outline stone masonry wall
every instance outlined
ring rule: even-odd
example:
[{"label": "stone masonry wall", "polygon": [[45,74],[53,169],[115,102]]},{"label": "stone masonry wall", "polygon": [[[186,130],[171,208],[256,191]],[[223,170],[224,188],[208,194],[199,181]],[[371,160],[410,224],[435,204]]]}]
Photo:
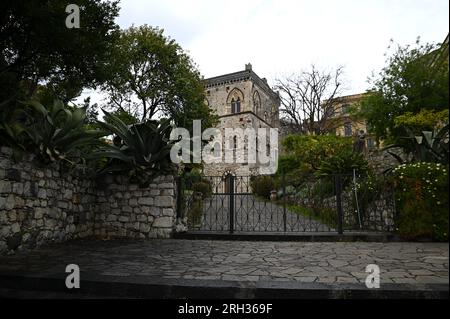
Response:
[{"label": "stone masonry wall", "polygon": [[[377,195],[376,199],[368,203],[367,207],[359,207],[361,214],[362,224],[363,230],[384,231],[394,231],[395,226],[394,222],[395,218],[395,206],[393,194],[389,190],[385,190]],[[359,220],[354,199],[354,194],[350,192],[343,192],[342,194],[343,222],[345,230],[357,230],[359,226]],[[331,209],[337,213],[337,205],[336,196],[334,196],[323,200],[322,205]],[[360,200],[359,202],[360,206],[362,204]]]},{"label": "stone masonry wall", "polygon": [[[390,154],[385,150],[373,150],[368,153],[367,158],[369,164],[374,170],[376,174],[383,174],[386,170],[392,169],[396,167],[400,164],[396,158]],[[410,160],[410,158],[405,154],[401,148],[395,148],[388,150],[391,152],[402,158],[404,160]]]},{"label": "stone masonry wall", "polygon": [[97,210],[95,228],[98,235],[105,237],[152,238],[167,238],[171,236],[176,214],[175,199],[175,185],[173,176],[163,176],[157,177],[147,189],[140,189],[137,185],[129,184],[126,178],[119,176],[113,177],[109,175],[102,188],[97,190]]},{"label": "stone masonry wall", "polygon": [[175,217],[175,185],[173,176],[163,176],[156,178],[148,188],[140,189],[137,185],[129,184],[126,178],[108,176],[100,185],[92,179],[92,175],[80,169],[68,172],[57,165],[42,167],[35,161],[32,155],[28,155],[18,163],[13,162],[11,149],[3,147],[0,150],[0,254],[10,253],[18,249],[30,249],[48,243],[65,241],[70,239],[94,236],[108,237],[153,238],[166,238],[171,236]]},{"label": "stone masonry wall", "polygon": [[16,164],[11,157],[12,151],[7,148],[1,148],[0,155],[0,253],[21,248],[33,248],[47,242],[60,242],[65,240],[93,235],[93,206],[95,202],[95,194],[93,182],[82,177],[82,172],[70,173],[62,171],[55,165],[46,168],[38,166],[33,160],[33,156],[29,155]]}]

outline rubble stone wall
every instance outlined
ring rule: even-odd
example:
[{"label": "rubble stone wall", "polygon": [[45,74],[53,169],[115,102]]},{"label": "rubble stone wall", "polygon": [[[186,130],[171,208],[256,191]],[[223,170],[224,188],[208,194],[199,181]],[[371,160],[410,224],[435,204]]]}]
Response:
[{"label": "rubble stone wall", "polygon": [[99,184],[88,171],[79,168],[69,171],[56,164],[45,166],[39,165],[32,155],[27,155],[18,162],[13,161],[11,148],[1,147],[0,152],[0,254],[10,253],[25,248],[29,249],[49,243],[93,236],[139,238],[167,238],[171,236],[174,224],[176,207],[175,181],[173,176],[159,176],[145,189],[129,183],[127,178],[119,176],[108,176]]}]

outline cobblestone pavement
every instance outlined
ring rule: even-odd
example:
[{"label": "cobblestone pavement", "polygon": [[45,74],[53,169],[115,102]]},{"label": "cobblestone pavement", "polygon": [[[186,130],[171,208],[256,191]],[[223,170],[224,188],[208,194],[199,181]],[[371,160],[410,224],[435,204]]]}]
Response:
[{"label": "cobblestone pavement", "polygon": [[28,253],[22,252],[16,255],[0,257],[0,274],[57,274],[64,273],[66,264],[79,264],[82,274],[126,277],[131,276],[155,276],[159,278],[238,281],[292,281],[310,283],[359,283],[363,284],[367,275],[364,270],[368,264],[378,264],[381,270],[381,283],[424,284],[449,283],[448,260],[449,244],[431,243],[321,243],[275,242],[210,241],[196,240],[104,241],[83,240],[45,247]]}]

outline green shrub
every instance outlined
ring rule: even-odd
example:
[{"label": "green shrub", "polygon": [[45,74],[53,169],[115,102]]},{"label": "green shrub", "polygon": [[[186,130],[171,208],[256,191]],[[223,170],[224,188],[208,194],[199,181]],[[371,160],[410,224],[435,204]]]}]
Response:
[{"label": "green shrub", "polygon": [[202,197],[203,199],[208,198],[210,198],[212,194],[212,188],[210,182],[206,180],[202,180],[202,181],[194,183],[192,186],[192,191],[202,193]]},{"label": "green shrub", "polygon": [[393,181],[395,186],[398,215],[397,226],[399,234],[409,239],[424,238],[431,238],[435,240],[444,241],[448,241],[448,193],[449,189],[448,180],[448,168],[440,164],[428,163],[421,162],[412,164],[402,165],[393,170]]},{"label": "green shrub", "polygon": [[321,221],[330,227],[334,228],[337,227],[337,219],[338,219],[336,210],[328,207],[323,207],[320,211],[319,217]]},{"label": "green shrub", "polygon": [[323,178],[321,179],[317,179],[313,181],[310,180],[303,184],[298,190],[295,195],[295,198],[288,202],[295,207],[299,207],[307,210],[304,212],[310,212],[310,214],[303,214],[304,216],[313,218],[333,227],[336,221],[336,212],[324,206],[324,200],[334,195],[334,187],[333,180],[329,178]]},{"label": "green shrub", "polygon": [[187,214],[188,220],[188,227],[191,229],[195,229],[199,227],[200,227],[202,221],[203,211],[203,201],[199,198],[194,195],[192,201],[191,205]]},{"label": "green shrub", "polygon": [[319,178],[321,179],[309,180],[302,185],[296,189],[296,197],[304,199],[308,199],[312,202],[317,201],[320,205],[324,198],[325,199],[331,197],[335,195],[334,190],[334,180],[331,178]]},{"label": "green shrub", "polygon": [[368,162],[364,158],[362,154],[355,153],[350,150],[344,150],[329,157],[322,160],[318,167],[316,172],[316,176],[327,176],[335,174],[352,174],[355,169],[359,174],[366,174],[369,169]]},{"label": "green shrub", "polygon": [[272,190],[277,190],[278,186],[277,182],[273,177],[269,176],[257,176],[252,178],[250,183],[254,194],[257,196],[264,198],[269,199]]},{"label": "green shrub", "polygon": [[309,195],[320,200],[331,197],[335,195],[334,190],[334,180],[331,178],[322,178],[320,179],[319,179],[311,185],[311,190]]},{"label": "green shrub", "polygon": [[290,173],[299,168],[302,166],[302,162],[299,160],[297,156],[293,155],[285,155],[280,157],[278,161],[278,169],[277,174],[281,175]]},{"label": "green shrub", "polygon": [[194,184],[201,181],[202,179],[201,173],[196,171],[192,171],[184,174],[183,178],[185,185],[186,189],[191,190],[192,190],[193,184]]},{"label": "green shrub", "polygon": [[14,157],[16,161],[20,160],[25,151],[24,138],[26,137],[25,132],[26,134],[26,114],[24,109],[24,105],[21,104],[13,105],[8,104],[0,106],[0,146],[7,146],[12,148]]},{"label": "green shrub", "polygon": [[288,182],[295,186],[300,186],[308,175],[314,174],[318,177],[328,176],[335,174],[352,174],[354,169],[360,174],[365,174],[368,170],[368,164],[362,154],[354,153],[353,148],[352,139],[348,137],[343,137],[331,135],[311,136],[290,135],[283,140],[283,145],[289,154],[280,157],[279,164],[278,175],[293,175],[294,179],[298,177],[294,183]]},{"label": "green shrub", "polygon": [[311,173],[315,171],[322,162],[344,151],[352,151],[353,147],[351,138],[332,135],[306,136],[301,135],[290,135],[285,138],[282,143],[284,147],[292,157],[289,156],[289,166],[293,163],[300,163],[305,170],[309,170]]}]

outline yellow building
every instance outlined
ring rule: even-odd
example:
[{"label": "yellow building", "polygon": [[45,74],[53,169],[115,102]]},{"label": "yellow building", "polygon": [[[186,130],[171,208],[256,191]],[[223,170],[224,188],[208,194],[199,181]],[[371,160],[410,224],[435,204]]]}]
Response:
[{"label": "yellow building", "polygon": [[375,138],[368,133],[369,129],[368,124],[365,119],[355,116],[353,110],[358,107],[359,103],[370,93],[363,93],[359,94],[344,96],[333,99],[333,109],[328,120],[330,131],[338,136],[356,137],[363,135],[365,136],[366,146],[367,149],[373,149],[377,147]]}]

